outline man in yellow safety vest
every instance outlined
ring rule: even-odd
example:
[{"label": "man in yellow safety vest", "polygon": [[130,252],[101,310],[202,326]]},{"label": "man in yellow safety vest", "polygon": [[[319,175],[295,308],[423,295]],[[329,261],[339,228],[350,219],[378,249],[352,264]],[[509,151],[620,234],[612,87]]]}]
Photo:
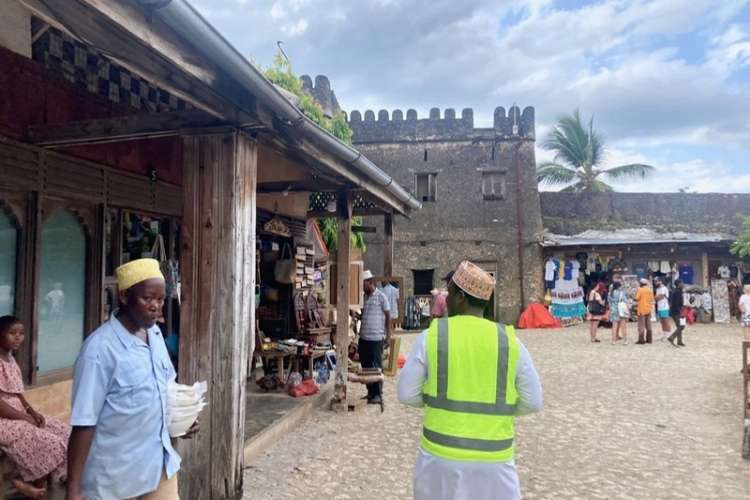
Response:
[{"label": "man in yellow safety vest", "polygon": [[514,462],[514,420],[516,416],[540,411],[542,407],[542,391],[538,376],[529,353],[517,338],[512,326],[493,323],[485,319],[483,313],[495,289],[495,278],[467,260],[448,276],[448,318],[435,319],[418,339],[401,373],[398,384],[398,396],[401,403],[425,408],[421,444],[414,476],[414,499],[419,500],[453,500],[457,499],[488,500],[515,500],[521,498],[519,481]]}]

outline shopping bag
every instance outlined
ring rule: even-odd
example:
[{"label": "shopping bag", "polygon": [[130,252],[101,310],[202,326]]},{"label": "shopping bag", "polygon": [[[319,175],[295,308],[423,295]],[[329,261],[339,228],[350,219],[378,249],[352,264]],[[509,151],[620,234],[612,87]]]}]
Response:
[{"label": "shopping bag", "polygon": [[274,276],[275,281],[282,284],[292,284],[295,282],[296,270],[296,261],[292,255],[290,246],[286,243],[282,249],[280,259],[275,263]]},{"label": "shopping bag", "polygon": [[622,319],[626,319],[630,317],[630,309],[628,305],[627,301],[622,301],[618,303],[618,316]]}]

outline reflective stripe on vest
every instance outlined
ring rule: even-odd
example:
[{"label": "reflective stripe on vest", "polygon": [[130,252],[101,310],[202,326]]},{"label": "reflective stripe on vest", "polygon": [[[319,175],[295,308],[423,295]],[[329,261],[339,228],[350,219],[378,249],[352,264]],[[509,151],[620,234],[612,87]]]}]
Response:
[{"label": "reflective stripe on vest", "polygon": [[448,321],[445,317],[438,320],[438,357],[437,364],[438,368],[436,376],[437,380],[437,397],[423,394],[423,402],[431,407],[459,412],[498,415],[515,415],[517,403],[506,403],[507,373],[509,354],[508,338],[502,325],[497,323],[497,335],[498,343],[496,399],[494,404],[451,400],[447,398],[448,380],[449,371],[448,366],[448,351],[449,347],[448,330]]},{"label": "reflective stripe on vest", "polygon": [[[429,365],[428,377],[423,394],[423,400],[426,406],[422,440],[422,447],[432,455],[454,460],[497,462],[507,461],[513,459],[513,422],[517,404],[517,394],[515,390],[515,372],[518,359],[518,348],[512,327],[508,327],[508,331],[501,325],[493,325],[485,320],[468,317],[442,318],[428,331],[427,353]],[[489,327],[495,327],[497,332],[497,361],[481,355],[471,362],[493,363],[496,384],[494,401],[485,393],[486,401],[462,401],[455,395],[463,393],[469,381],[463,378],[468,374],[457,368],[457,359],[453,359],[455,373],[451,379],[449,371],[451,358],[449,352],[449,323],[467,328],[479,328],[482,334],[476,336],[485,347],[490,340]],[[454,358],[468,346],[462,342],[465,337],[457,337],[453,339],[460,338]],[[491,376],[492,371],[489,365],[484,365],[478,376]],[[452,400],[448,397],[449,382],[455,384],[451,390]],[[471,335],[471,330],[460,335]],[[479,395],[473,390],[474,398]]]}]

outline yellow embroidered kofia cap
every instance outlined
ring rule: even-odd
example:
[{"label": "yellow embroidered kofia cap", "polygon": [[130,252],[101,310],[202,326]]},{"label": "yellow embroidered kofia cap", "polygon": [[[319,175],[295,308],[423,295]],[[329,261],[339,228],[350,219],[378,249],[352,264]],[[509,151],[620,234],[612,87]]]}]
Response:
[{"label": "yellow embroidered kofia cap", "polygon": [[125,291],[137,284],[150,279],[158,279],[165,280],[161,271],[159,263],[156,259],[144,258],[131,261],[117,268],[115,272],[117,277],[118,289],[121,291]]},{"label": "yellow embroidered kofia cap", "polygon": [[461,290],[474,297],[484,300],[489,300],[494,292],[496,281],[490,274],[474,264],[468,261],[461,262],[452,276],[452,280]]}]

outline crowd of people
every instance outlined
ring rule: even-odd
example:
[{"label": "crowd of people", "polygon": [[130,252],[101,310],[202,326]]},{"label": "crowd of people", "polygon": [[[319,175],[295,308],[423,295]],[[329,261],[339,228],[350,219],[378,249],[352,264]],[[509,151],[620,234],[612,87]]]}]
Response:
[{"label": "crowd of people", "polygon": [[[632,320],[637,320],[638,340],[634,343],[641,345],[653,343],[652,319],[658,320],[661,332],[657,340],[667,341],[676,347],[686,347],[683,336],[687,321],[684,309],[683,282],[677,278],[671,287],[659,278],[650,281],[644,278],[639,280],[639,287],[634,295],[628,293],[616,275],[611,283],[599,282],[587,294],[587,318],[589,322],[590,342],[599,343],[598,330],[602,327],[611,327],[611,344],[628,344],[628,323]],[[750,285],[746,285],[738,303],[745,340],[750,342]]]}]

